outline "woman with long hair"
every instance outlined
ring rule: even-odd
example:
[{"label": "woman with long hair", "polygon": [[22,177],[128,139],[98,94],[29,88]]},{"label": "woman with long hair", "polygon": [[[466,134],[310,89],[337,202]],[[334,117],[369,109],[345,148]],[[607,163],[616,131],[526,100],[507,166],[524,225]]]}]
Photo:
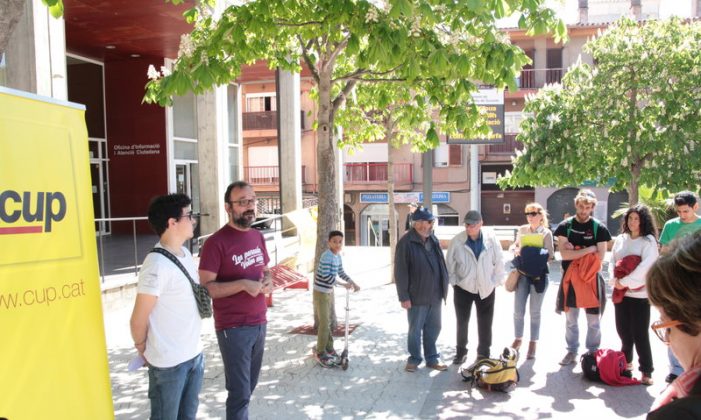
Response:
[{"label": "woman with long hair", "polygon": [[[541,309],[548,282],[547,271],[542,276],[530,277],[520,274],[515,291],[514,306],[514,324],[515,338],[512,347],[518,350],[521,345],[524,332],[524,324],[526,303],[530,297],[529,313],[530,317],[530,341],[527,356],[528,360],[535,358],[536,346],[539,336]],[[513,246],[514,253],[522,258],[529,258],[520,251],[527,246],[533,246],[546,249],[548,253],[547,261],[552,260],[554,256],[553,236],[548,226],[548,219],[546,210],[538,203],[534,202],[525,205],[525,215],[528,223],[519,227],[516,240]]]},{"label": "woman with long hair", "polygon": [[[659,257],[655,221],[646,205],[637,204],[625,212],[621,226],[621,232],[616,239],[612,249],[611,260],[614,274],[611,279],[611,286],[615,288],[614,297],[616,328],[621,341],[621,350],[625,355],[627,363],[627,371],[632,371],[633,347],[637,351],[639,368],[642,374],[641,382],[647,386],[653,383],[651,376],[653,365],[648,329],[650,321],[650,305],[648,301],[648,293],[645,287],[645,278],[650,268]],[[616,300],[616,295],[623,297]]]}]

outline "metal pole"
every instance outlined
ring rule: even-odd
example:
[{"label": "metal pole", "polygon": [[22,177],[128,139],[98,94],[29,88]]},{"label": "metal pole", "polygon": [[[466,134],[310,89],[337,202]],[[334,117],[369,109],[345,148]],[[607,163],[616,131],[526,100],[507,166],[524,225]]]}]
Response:
[{"label": "metal pole", "polygon": [[423,153],[422,157],[423,165],[423,205],[427,210],[432,211],[432,181],[433,159],[433,149]]},{"label": "metal pole", "polygon": [[133,230],[133,234],[134,256],[134,271],[135,277],[138,277],[138,259],[136,231],[136,220],[132,220]]},{"label": "metal pole", "polygon": [[104,231],[104,222],[105,221],[101,220],[98,222],[100,227],[98,234],[99,241],[100,257],[100,267],[101,281],[103,285],[105,281],[104,259],[104,255],[103,236],[102,232]]},{"label": "metal pole", "polygon": [[479,145],[473,144],[470,147],[470,202],[469,209],[480,211],[479,194],[479,159],[478,155],[479,151]]}]

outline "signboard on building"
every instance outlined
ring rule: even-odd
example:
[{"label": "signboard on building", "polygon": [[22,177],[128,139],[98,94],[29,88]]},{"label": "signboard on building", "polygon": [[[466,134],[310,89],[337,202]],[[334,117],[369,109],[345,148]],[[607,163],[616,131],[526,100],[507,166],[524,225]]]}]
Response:
[{"label": "signboard on building", "polygon": [[477,93],[473,94],[473,100],[480,112],[486,120],[491,132],[485,137],[480,137],[471,139],[455,138],[447,138],[447,144],[499,144],[505,142],[504,135],[504,98],[503,91],[491,87],[487,88],[481,88]]},{"label": "signboard on building", "polygon": [[[423,201],[423,193],[411,192],[405,193],[394,193],[394,200],[396,204],[417,202],[422,203]],[[367,203],[386,204],[389,202],[388,197],[388,193],[360,193],[360,203]],[[450,203],[450,192],[432,192],[432,203]]]},{"label": "signboard on building", "polygon": [[0,87],[0,250],[0,328],[4,343],[0,348],[0,419],[110,419],[114,417],[102,312],[92,200],[85,107]]}]

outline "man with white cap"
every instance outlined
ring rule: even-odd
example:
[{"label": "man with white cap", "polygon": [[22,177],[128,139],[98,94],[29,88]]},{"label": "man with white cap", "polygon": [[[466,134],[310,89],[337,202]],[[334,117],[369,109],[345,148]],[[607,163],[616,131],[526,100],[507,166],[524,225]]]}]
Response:
[{"label": "man with white cap", "polygon": [[470,210],[464,217],[465,231],[458,234],[451,240],[446,257],[449,275],[449,281],[454,289],[454,302],[457,325],[457,340],[456,353],[453,364],[461,364],[466,360],[467,350],[468,327],[473,301],[477,312],[478,336],[477,359],[489,358],[492,339],[492,324],[494,311],[495,293],[495,287],[501,284],[504,276],[504,264],[501,245],[492,231],[482,229],[483,222],[481,214],[475,210]]}]

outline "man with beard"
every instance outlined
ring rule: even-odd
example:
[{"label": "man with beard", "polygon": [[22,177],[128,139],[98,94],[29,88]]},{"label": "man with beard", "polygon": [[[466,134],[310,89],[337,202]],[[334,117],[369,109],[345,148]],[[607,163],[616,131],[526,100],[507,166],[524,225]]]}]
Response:
[{"label": "man with beard", "polygon": [[574,199],[576,214],[560,223],[554,233],[558,240],[558,248],[561,255],[563,276],[558,293],[556,307],[557,312],[566,312],[566,333],[567,353],[560,362],[562,366],[576,362],[579,343],[578,314],[580,309],[584,309],[586,314],[587,330],[585,345],[589,353],[598,350],[601,340],[600,321],[605,305],[605,284],[600,271],[607,249],[607,243],[612,238],[607,228],[592,216],[597,200],[595,195],[590,189],[581,189]]},{"label": "man with beard", "polygon": [[248,419],[248,407],[251,395],[256,386],[262,362],[266,332],[266,306],[264,294],[269,292],[272,280],[267,266],[269,259],[263,235],[251,226],[256,218],[256,197],[251,185],[242,181],[237,181],[228,186],[225,195],[225,209],[229,217],[229,222],[209,238],[204,244],[200,254],[199,274],[201,283],[207,288],[213,300],[213,305],[216,334],[225,369],[225,378],[228,395],[226,403],[226,420]]}]

